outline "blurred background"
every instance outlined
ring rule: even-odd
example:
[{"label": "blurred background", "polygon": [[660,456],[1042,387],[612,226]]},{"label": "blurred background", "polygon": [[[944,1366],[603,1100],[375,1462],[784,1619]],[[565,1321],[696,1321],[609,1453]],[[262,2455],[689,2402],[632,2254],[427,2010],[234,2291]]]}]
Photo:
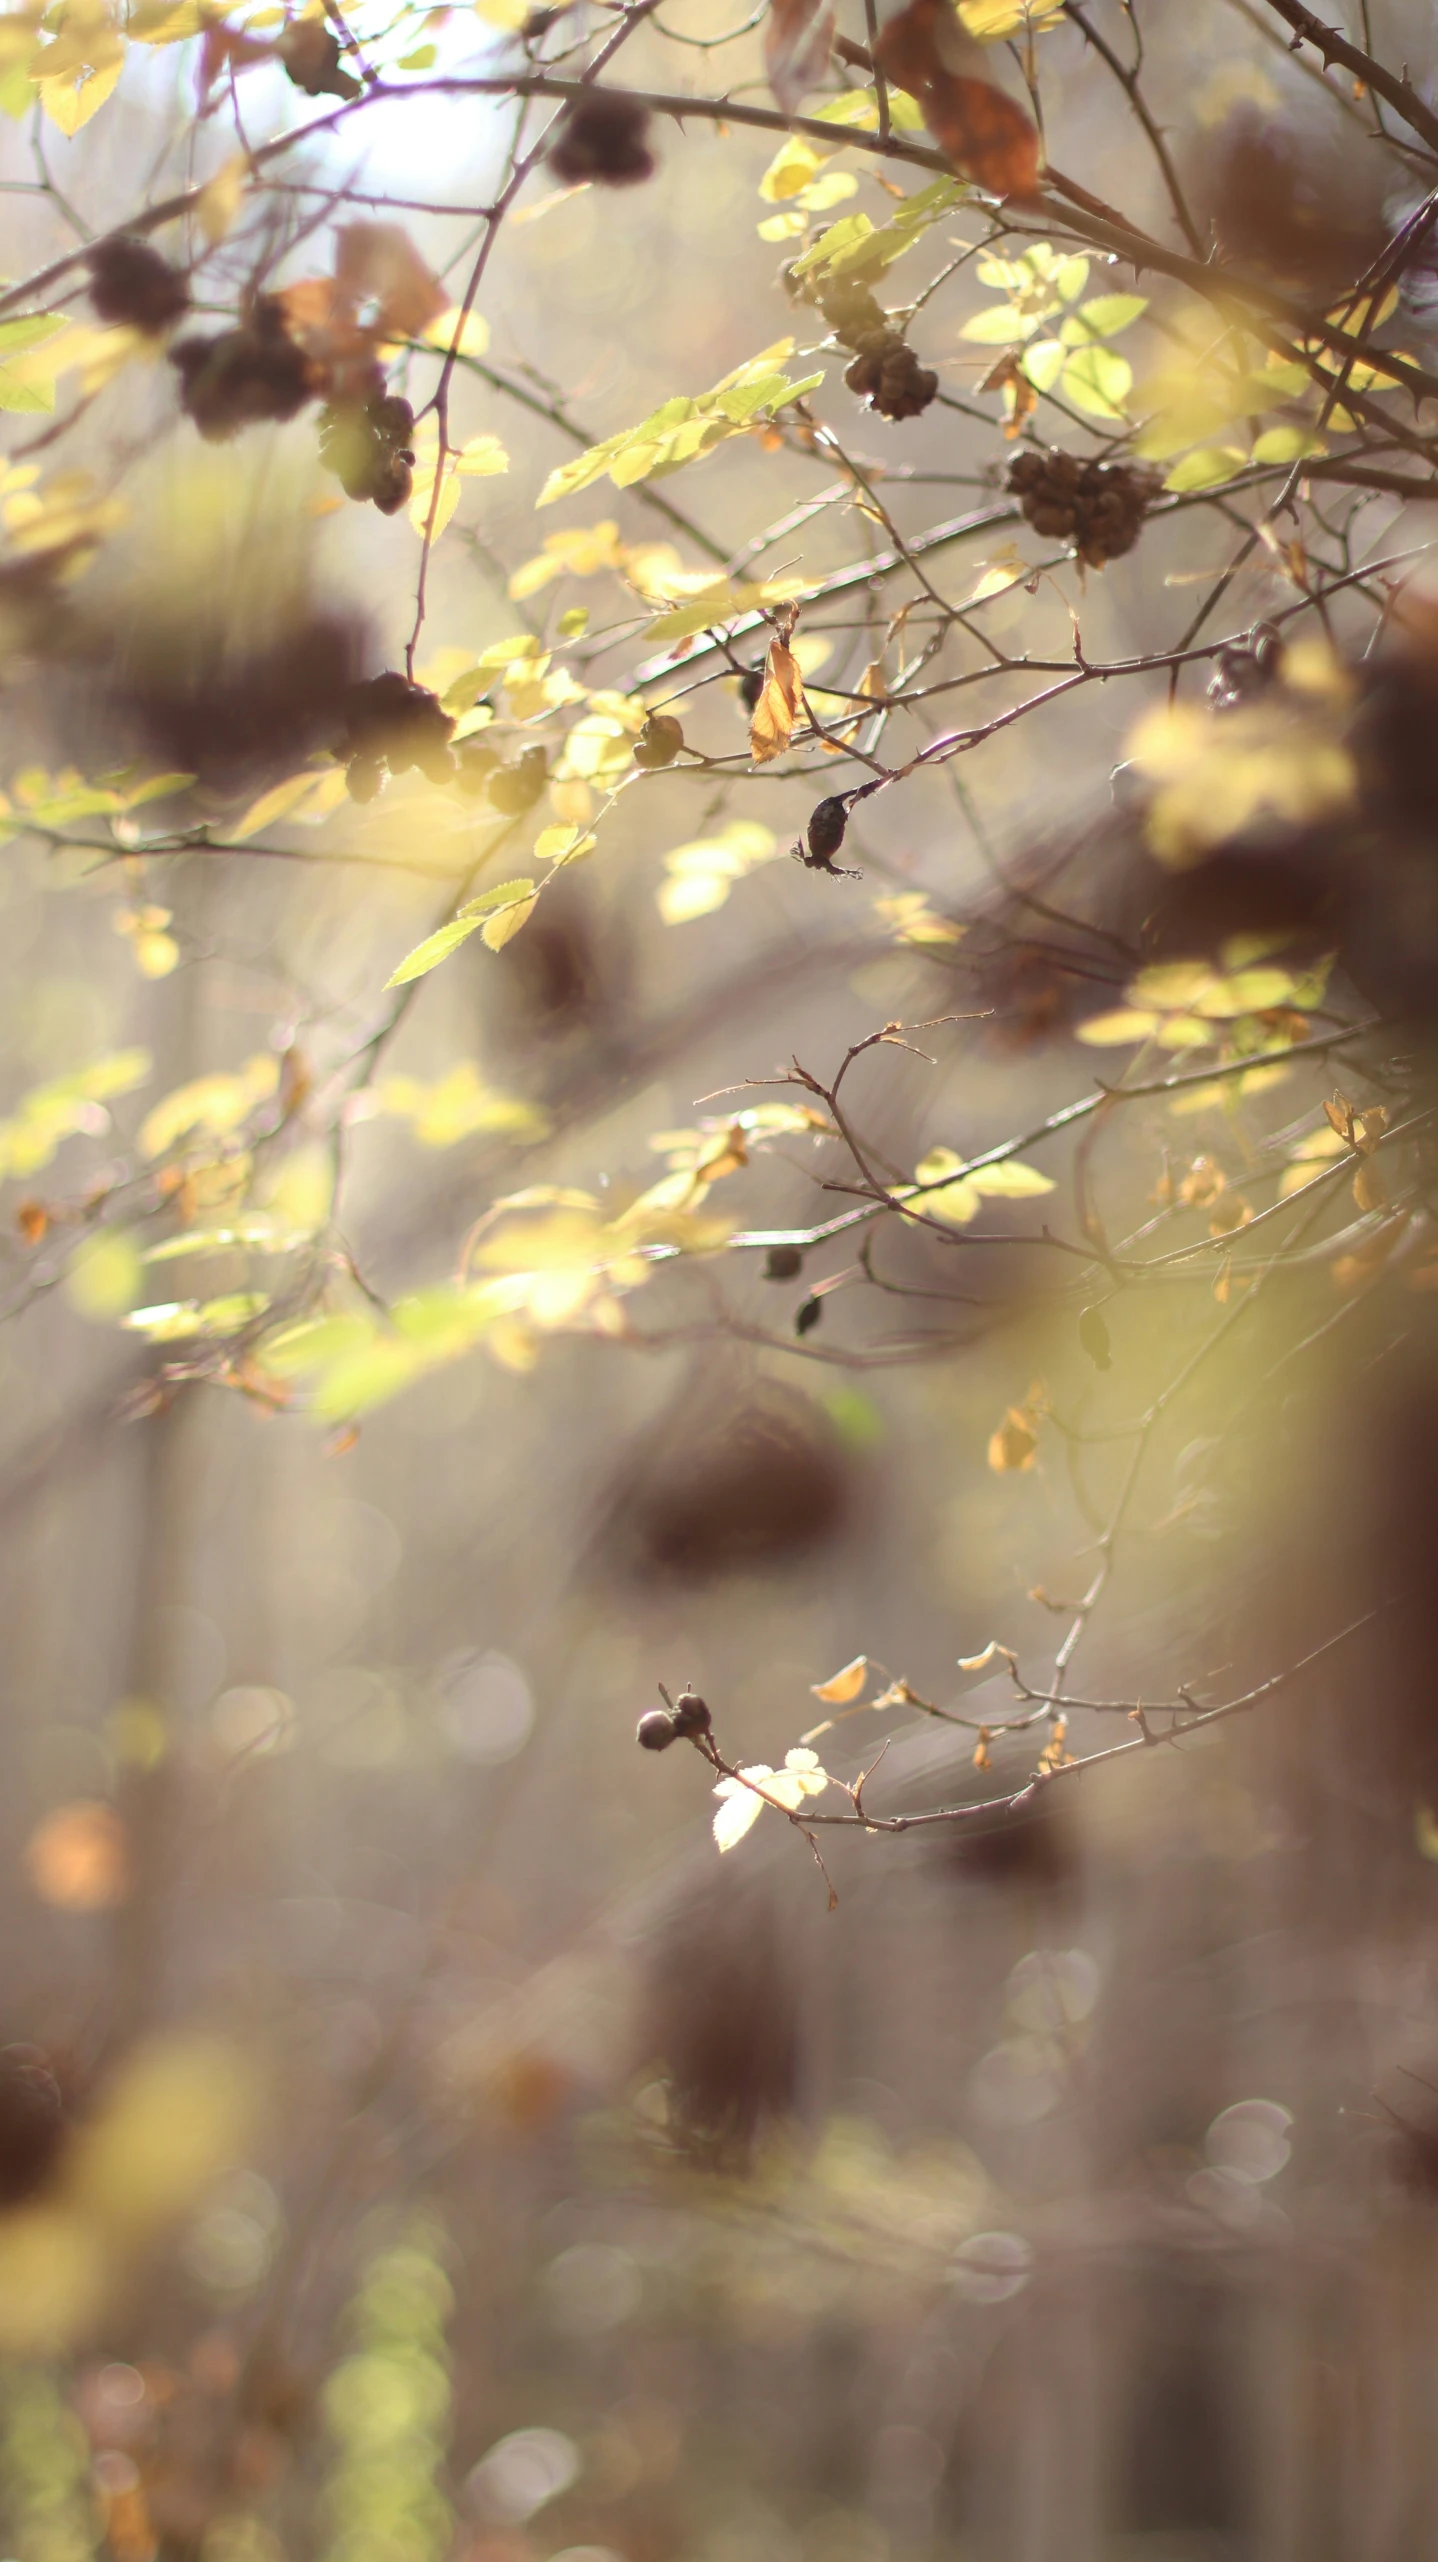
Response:
[{"label": "blurred background", "polygon": [[[51,808],[0,853],[0,1072],[6,1121],[0,1341],[0,2549],[10,2562],[1404,2562],[1438,2551],[1431,1631],[1412,1613],[1287,1702],[973,1831],[839,1839],[825,1854],[839,1897],[773,1816],[721,1865],[708,1774],[686,1752],[641,1759],[632,1733],[657,1690],[694,1684],[712,1704],[726,1754],[781,1762],[834,1669],[862,1652],[925,1695],[1002,1717],[1007,1685],[953,1671],[991,1640],[1051,1659],[1059,1605],[1086,1582],[1124,1446],[1104,1437],[1186,1357],[1193,1300],[1157,1290],[1098,1379],[1074,1335],[1074,1304],[1001,1243],[979,1284],[912,1232],[822,1298],[822,1323],[796,1337],[804,1297],[850,1269],[842,1239],[770,1281],[756,1255],[652,1277],[628,1302],[635,1341],[549,1331],[508,1362],[482,1349],[345,1420],[275,1406],[252,1379],[161,1379],[167,1345],[125,1313],[189,1288],[84,1213],[182,1141],[180,1214],[331,1223],[344,1270],[385,1299],[443,1278],[489,1203],[532,1184],[630,1199],[728,1088],[845,1052],[892,1018],[927,1054],[872,1052],[845,1091],[882,1159],[998,1140],[1084,1089],[1074,1012],[1117,1000],[1101,951],[1089,978],[1036,965],[997,883],[1005,872],[1099,902],[1133,852],[1108,782],[1137,705],[1117,687],[1058,704],[855,821],[841,885],[777,858],[706,912],[665,904],[665,855],[759,821],[781,858],[816,797],[814,776],[762,782],[680,765],[610,827],[503,952],[476,941],[394,1020],[380,994],[465,872],[475,813],[412,774],[373,805],[241,821],[271,786],[303,770],[335,689],[401,660],[420,545],[405,517],[336,501],[309,422],[258,428],[217,454],[176,415],[163,363],[72,382],[69,432],[12,419],[12,541],[56,471],[105,544],[48,618],[9,556],[0,704],[11,810]],[[558,526],[811,580],[885,548],[802,441],[743,438],[655,491],[606,484],[533,515],[544,475],[577,449],[786,337],[821,334],[777,283],[771,135],[665,129],[654,183],[556,190],[542,169],[487,270],[483,358],[456,378],[457,427],[510,449],[511,470],[475,485],[431,569],[420,681],[440,685],[520,630],[552,644],[557,615],[590,606],[583,682],[634,682],[633,598],[605,568],[525,585]],[[1420,1583],[1431,1516],[1431,1360],[1421,1300],[1282,1381],[1277,1337],[1227,1350],[1163,1416],[1078,1688],[1086,1696],[1228,1694],[1355,1618],[1399,1544]],[[1345,108],[1245,5],[1146,14],[1148,83],[1224,256],[1326,291],[1385,237],[1402,155],[1357,146]],[[432,98],[351,124],[288,163],[252,219],[221,240],[196,288],[225,312],[262,262],[290,281],[319,267],[336,197],[394,208],[456,299],[508,115]],[[192,123],[193,48],[131,52],[118,92],[72,141],[24,116],[0,128],[8,271],[28,275],[139,201],[224,168],[230,113]],[[1003,466],[982,295],[923,311],[913,341],[946,397],[902,429],[858,412],[834,372],[819,402],[910,534],[994,502]],[[1092,658],[1165,646],[1233,539],[1216,516],[1175,514],[1159,539],[1081,585],[992,599],[983,626],[1000,646]],[[1072,28],[1045,57],[1054,160],[1161,226],[1122,90]],[[996,1773],[903,1707],[839,1726],[829,1751],[850,1776],[889,1733],[880,1808],[949,1803],[1016,1782],[1033,1746],[994,1746]],[[77,852],[57,776],[191,773],[194,842],[145,864]],[[725,1185],[746,1230],[803,1228],[841,1207],[829,1142],[788,1132]],[[757,38],[681,53],[717,33],[701,0],[677,0],[626,55],[626,78],[760,93]],[[839,600],[802,627],[832,683],[856,684],[903,577]],[[1146,1217],[1161,1144],[1104,1133],[1084,1176],[1115,1236]],[[1007,1409],[1076,1413],[1093,1428],[1074,1469],[1055,1431],[1015,1468],[987,1451]],[[747,716],[731,672],[675,706],[699,746],[738,759]],[[1420,511],[1376,494],[1350,532],[1358,558],[1423,539]],[[1262,547],[1244,564],[1223,627],[1293,601]],[[298,120],[302,103],[272,67],[242,84],[249,134]],[[442,64],[510,60],[487,25],[431,13]],[[882,902],[978,914],[980,962]],[[961,209],[916,253],[910,297],[978,233]],[[1375,41],[1426,70],[1428,13],[1387,7]],[[1230,1144],[1221,1106],[1170,1134],[1178,1161]],[[1008,537],[940,554],[956,597]],[[207,1264],[200,1295],[246,1292],[242,1245]],[[1316,1108],[1325,1078],[1294,1076],[1269,1127]]]}]

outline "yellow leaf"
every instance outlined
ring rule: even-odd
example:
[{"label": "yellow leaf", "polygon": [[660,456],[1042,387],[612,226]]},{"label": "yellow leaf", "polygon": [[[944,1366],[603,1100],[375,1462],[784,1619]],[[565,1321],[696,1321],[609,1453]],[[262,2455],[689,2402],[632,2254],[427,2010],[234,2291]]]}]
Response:
[{"label": "yellow leaf", "polygon": [[547,826],[538,836],[534,850],[537,858],[558,867],[580,861],[592,851],[597,841],[594,833],[583,833],[577,825]]},{"label": "yellow leaf", "polygon": [[116,39],[116,54],[98,68],[87,71],[78,83],[68,74],[38,79],[36,86],[44,111],[61,132],[68,137],[78,132],[107,100],[117,85],[123,68],[123,45]]},{"label": "yellow leaf", "polygon": [[139,1251],[130,1232],[116,1227],[98,1231],[83,1241],[71,1258],[66,1275],[66,1294],[76,1313],[93,1322],[105,1322],[122,1316],[132,1305],[143,1275]]},{"label": "yellow leaf", "polygon": [[201,189],[194,209],[200,228],[211,247],[218,245],[230,231],[240,211],[250,173],[248,154],[241,152],[231,157]]},{"label": "yellow leaf", "polygon": [[828,1704],[843,1705],[855,1699],[864,1688],[868,1672],[868,1657],[861,1654],[824,1683],[810,1686],[813,1695]]},{"label": "yellow leaf", "polygon": [[1066,0],[958,0],[958,14],[967,32],[980,42],[989,42],[1030,32],[1039,33],[1058,22]]},{"label": "yellow leaf", "polygon": [[497,910],[486,919],[480,930],[482,942],[493,951],[498,951],[520,931],[531,915],[537,902],[537,893],[517,900]]},{"label": "yellow leaf", "polygon": [[453,349],[457,354],[480,357],[487,352],[490,342],[490,331],[487,321],[476,311],[464,315],[460,306],[454,305],[431,322],[420,334],[425,342],[447,354]]}]

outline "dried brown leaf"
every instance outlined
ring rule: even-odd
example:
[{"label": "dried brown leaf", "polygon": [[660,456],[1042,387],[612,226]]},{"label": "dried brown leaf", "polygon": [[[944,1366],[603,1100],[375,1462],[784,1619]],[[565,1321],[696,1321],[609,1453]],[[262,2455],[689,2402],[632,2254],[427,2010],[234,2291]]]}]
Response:
[{"label": "dried brown leaf", "polygon": [[1032,197],[1039,176],[1040,150],[1037,128],[1021,106],[987,81],[966,76],[950,66],[966,40],[945,0],[909,0],[909,5],[887,24],[873,49],[878,69],[917,100],[930,132],[954,167],[995,196]]},{"label": "dried brown leaf", "polygon": [[786,641],[776,636],[769,645],[763,688],[751,719],[750,736],[751,753],[756,764],[766,762],[788,751],[795,725],[805,714],[802,674],[798,663]]}]

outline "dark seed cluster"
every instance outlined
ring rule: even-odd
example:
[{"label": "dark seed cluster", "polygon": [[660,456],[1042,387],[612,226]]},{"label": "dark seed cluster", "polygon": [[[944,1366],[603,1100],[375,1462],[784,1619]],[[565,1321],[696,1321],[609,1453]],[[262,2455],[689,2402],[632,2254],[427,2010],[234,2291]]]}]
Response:
[{"label": "dark seed cluster", "polygon": [[362,403],[330,406],[320,413],[320,457],[323,467],[337,476],[350,499],[372,502],[383,515],[396,514],[408,501],[413,488],[413,411],[408,400],[379,390]]},{"label": "dark seed cluster", "polygon": [[938,391],[938,373],[923,366],[865,284],[840,279],[819,288],[818,304],[834,335],[854,353],[845,375],[846,385],[880,414],[897,421],[923,413]]},{"label": "dark seed cluster", "polygon": [[1007,487],[1020,498],[1023,515],[1038,534],[1068,542],[1080,560],[1096,569],[1132,549],[1146,514],[1161,488],[1161,476],[1142,465],[1084,460],[1056,448],[1019,453],[1010,464]]},{"label": "dark seed cluster", "polygon": [[287,421],[295,417],[313,394],[309,359],[286,330],[280,305],[270,296],[259,296],[248,321],[211,338],[186,338],[170,349],[170,359],[181,379],[181,406],[208,442],[228,441],[248,425],[266,421]]},{"label": "dark seed cluster", "polygon": [[546,157],[553,175],[567,185],[594,183],[615,187],[640,183],[653,176],[656,164],[649,142],[650,114],[645,107],[612,91],[596,88],[570,105],[561,119]]},{"label": "dark seed cluster", "polygon": [[694,1692],[686,1690],[664,1708],[647,1711],[638,1721],[636,1739],[643,1749],[662,1752],[674,1741],[710,1734],[712,1717],[705,1701]]},{"label": "dark seed cluster", "polygon": [[87,254],[90,300],[99,320],[108,324],[128,326],[157,337],[181,317],[191,304],[188,281],[147,243],[130,235],[115,235],[99,240]]},{"label": "dark seed cluster", "polygon": [[353,686],[346,699],[344,727],[336,743],[336,754],[346,763],[348,792],[355,801],[368,802],[381,790],[387,774],[416,769],[437,784],[455,779],[455,758],[449,743],[455,724],[452,717],[444,713],[435,695],[397,672],[389,671]]}]

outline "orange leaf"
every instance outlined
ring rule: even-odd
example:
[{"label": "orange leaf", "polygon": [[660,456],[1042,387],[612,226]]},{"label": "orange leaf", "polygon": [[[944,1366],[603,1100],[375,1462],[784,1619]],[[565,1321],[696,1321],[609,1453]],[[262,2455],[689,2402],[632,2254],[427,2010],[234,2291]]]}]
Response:
[{"label": "orange leaf", "polygon": [[828,64],[833,35],[833,10],[820,0],[770,0],[764,43],[765,73],[773,93],[784,114],[794,114],[807,91],[820,82]]},{"label": "orange leaf", "polygon": [[961,75],[943,59],[944,52],[964,45],[963,32],[941,0],[912,0],[883,30],[872,52],[879,70],[915,98],[936,141],[955,168],[993,195],[1024,198],[1034,195],[1041,153],[1036,127],[1022,107],[988,82]]},{"label": "orange leaf", "polygon": [[1038,1444],[1034,1417],[1030,1411],[1011,1407],[991,1437],[988,1446],[988,1465],[996,1472],[1023,1472],[1032,1467]]},{"label": "orange leaf", "polygon": [[763,687],[751,721],[750,735],[751,753],[756,763],[768,762],[788,750],[795,724],[805,714],[802,674],[797,660],[785,641],[775,636],[769,646]]},{"label": "orange leaf", "polygon": [[855,1659],[824,1683],[811,1686],[812,1694],[828,1704],[844,1705],[855,1699],[864,1688],[868,1670],[868,1658],[862,1655]]}]

